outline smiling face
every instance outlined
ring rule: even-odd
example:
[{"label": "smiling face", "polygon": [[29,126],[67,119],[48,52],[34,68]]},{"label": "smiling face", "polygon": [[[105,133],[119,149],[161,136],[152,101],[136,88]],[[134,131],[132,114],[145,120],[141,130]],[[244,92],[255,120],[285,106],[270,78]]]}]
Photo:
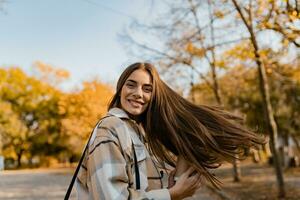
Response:
[{"label": "smiling face", "polygon": [[140,115],[147,109],[149,102],[151,98],[152,90],[152,79],[150,75],[146,70],[142,69],[138,69],[134,71],[130,74],[130,75],[126,80],[122,88],[120,98],[121,106],[123,110],[124,110],[131,115],[135,116],[135,117]]}]

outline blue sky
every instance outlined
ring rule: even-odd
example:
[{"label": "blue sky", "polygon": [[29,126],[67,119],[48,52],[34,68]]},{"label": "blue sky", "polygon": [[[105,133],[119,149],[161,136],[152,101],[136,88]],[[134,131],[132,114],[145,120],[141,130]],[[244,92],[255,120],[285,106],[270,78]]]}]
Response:
[{"label": "blue sky", "polygon": [[28,73],[32,73],[32,65],[35,61],[39,61],[61,68],[68,70],[71,74],[70,80],[63,85],[64,89],[70,89],[77,85],[82,81],[91,79],[96,76],[105,82],[115,83],[117,78],[127,64],[134,62],[137,58],[129,57],[118,39],[118,34],[121,33],[122,29],[130,24],[132,16],[142,21],[150,19],[154,17],[151,1],[147,0],[7,0],[3,7],[4,11],[0,12],[0,66],[19,66]]}]

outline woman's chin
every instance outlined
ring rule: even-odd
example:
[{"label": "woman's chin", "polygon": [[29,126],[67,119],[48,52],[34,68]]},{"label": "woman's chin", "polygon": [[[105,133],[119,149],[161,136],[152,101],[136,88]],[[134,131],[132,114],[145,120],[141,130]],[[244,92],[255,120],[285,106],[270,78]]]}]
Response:
[{"label": "woman's chin", "polygon": [[136,117],[142,114],[142,111],[141,110],[133,109],[129,111],[130,114]]}]

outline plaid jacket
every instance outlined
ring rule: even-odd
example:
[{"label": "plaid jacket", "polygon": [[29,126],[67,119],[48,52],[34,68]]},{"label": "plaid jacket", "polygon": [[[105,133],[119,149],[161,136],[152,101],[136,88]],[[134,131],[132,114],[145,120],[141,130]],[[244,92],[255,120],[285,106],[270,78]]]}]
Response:
[{"label": "plaid jacket", "polygon": [[[163,188],[161,177],[159,172],[143,142],[143,137],[144,131],[142,127],[136,124],[134,120],[131,120],[123,110],[118,108],[110,109],[106,117],[100,121],[94,130],[87,151],[76,180],[77,199],[82,200],[88,199],[107,200],[123,200],[127,199],[136,200],[171,200],[168,189]],[[136,154],[140,173],[141,190],[136,190],[136,184],[134,164],[134,155],[132,147],[133,142]]]}]

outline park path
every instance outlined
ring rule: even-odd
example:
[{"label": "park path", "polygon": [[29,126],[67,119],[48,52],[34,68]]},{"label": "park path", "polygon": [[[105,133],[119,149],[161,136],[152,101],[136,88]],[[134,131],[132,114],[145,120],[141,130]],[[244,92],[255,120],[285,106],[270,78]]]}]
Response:
[{"label": "park path", "polygon": [[[6,171],[0,172],[0,200],[61,200],[63,199],[71,178],[71,171],[64,169],[58,169],[54,170],[50,169],[39,169],[37,170],[30,170]],[[72,200],[75,199],[73,194]]]},{"label": "park path", "polygon": [[203,186],[197,193],[197,194],[193,195],[195,196],[187,199],[192,200],[226,200],[228,199],[224,199],[221,195],[217,193],[213,190],[205,186]]},{"label": "park path", "polygon": [[[72,171],[68,169],[40,169],[36,170],[0,171],[0,200],[62,200],[64,197],[67,188],[71,179]],[[206,187],[202,187],[197,194],[193,197],[187,199],[189,200],[224,200],[212,190]],[[75,195],[73,194],[70,199],[72,200],[75,199]]]}]

